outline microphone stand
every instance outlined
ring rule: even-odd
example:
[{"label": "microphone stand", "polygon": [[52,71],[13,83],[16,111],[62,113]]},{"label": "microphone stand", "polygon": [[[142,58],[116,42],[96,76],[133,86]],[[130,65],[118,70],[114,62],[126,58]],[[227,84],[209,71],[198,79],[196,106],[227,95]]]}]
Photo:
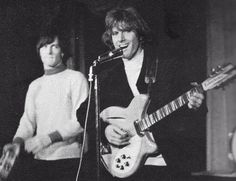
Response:
[{"label": "microphone stand", "polygon": [[92,82],[93,80],[94,82],[94,89],[95,107],[95,119],[96,137],[96,168],[97,166],[96,173],[96,180],[99,181],[100,181],[100,153],[101,135],[101,126],[99,114],[100,112],[100,100],[98,94],[99,96],[99,82],[96,68],[100,58],[98,56],[98,60],[96,60],[94,61],[92,66],[90,66],[89,72],[88,76],[89,75],[88,81]]},{"label": "microphone stand", "polygon": [[94,90],[95,108],[95,119],[96,137],[96,168],[97,166],[96,173],[96,180],[99,181],[100,181],[100,175],[101,175],[100,171],[100,167],[101,161],[100,163],[101,153],[101,146],[102,148],[101,139],[101,131],[100,112],[100,98],[99,87],[98,70],[97,65],[111,61],[122,57],[123,53],[121,50],[120,53],[115,56],[111,56],[105,57],[98,56],[98,58],[97,59],[93,61],[93,65],[89,68],[88,80],[89,82],[93,82],[94,80]]}]

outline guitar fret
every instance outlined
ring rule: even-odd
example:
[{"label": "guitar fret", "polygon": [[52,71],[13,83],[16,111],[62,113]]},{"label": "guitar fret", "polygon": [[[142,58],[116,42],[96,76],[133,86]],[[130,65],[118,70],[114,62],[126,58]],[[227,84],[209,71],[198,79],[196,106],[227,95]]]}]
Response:
[{"label": "guitar fret", "polygon": [[190,102],[188,101],[189,99],[192,95],[193,94],[192,89],[186,93],[183,97],[183,101],[185,101],[185,103]]},{"label": "guitar fret", "polygon": [[175,101],[179,108],[180,107],[181,107],[178,97]]},{"label": "guitar fret", "polygon": [[152,124],[151,115],[147,116],[148,118],[148,126],[149,128]]},{"label": "guitar fret", "polygon": [[144,121],[145,125],[144,123],[144,128],[147,129],[148,128],[148,124],[146,118],[144,118],[145,123]]},{"label": "guitar fret", "polygon": [[151,115],[153,115],[155,123],[159,121],[160,119],[158,117],[156,112],[155,112]]},{"label": "guitar fret", "polygon": [[161,110],[157,111],[157,114],[158,120],[161,120],[162,118],[160,111]]},{"label": "guitar fret", "polygon": [[148,127],[148,119],[147,121],[148,116],[144,118],[146,127],[147,130]]},{"label": "guitar fret", "polygon": [[179,96],[176,100],[176,102],[178,105],[178,107],[181,107],[181,103],[179,99]]},{"label": "guitar fret", "polygon": [[164,111],[167,116],[168,114],[168,110],[169,112],[168,107],[169,106],[164,106]]},{"label": "guitar fret", "polygon": [[169,115],[172,111],[171,112],[171,108],[168,103],[167,108],[167,114]]},{"label": "guitar fret", "polygon": [[175,111],[177,108],[177,106],[173,100],[171,103],[173,111]]},{"label": "guitar fret", "polygon": [[164,117],[165,117],[165,112],[163,106],[160,110],[161,116]]},{"label": "guitar fret", "polygon": [[193,92],[189,91],[186,93],[186,98],[189,99],[191,97],[192,93]]},{"label": "guitar fret", "polygon": [[191,89],[191,90],[180,96],[176,99],[172,101],[168,104],[162,107],[154,113],[147,116],[139,122],[139,124],[140,130],[144,131],[148,128],[154,124],[167,116],[179,108],[186,104],[191,96],[194,92],[203,92],[203,89],[201,85],[196,87],[195,87]]},{"label": "guitar fret", "polygon": [[173,111],[173,109],[171,104],[172,103],[168,104],[168,106],[171,114]]},{"label": "guitar fret", "polygon": [[150,116],[147,116],[147,122],[148,128],[151,124]]},{"label": "guitar fret", "polygon": [[184,104],[183,101],[183,100],[181,96],[178,98],[180,106],[182,106]]},{"label": "guitar fret", "polygon": [[146,123],[142,122],[142,126],[145,131],[145,124]]},{"label": "guitar fret", "polygon": [[148,117],[150,117],[151,125],[150,126],[155,123],[155,118],[153,114],[152,114]]},{"label": "guitar fret", "polygon": [[152,124],[151,123],[150,116],[147,116],[147,125],[149,128]]},{"label": "guitar fret", "polygon": [[186,99],[185,100],[186,96],[184,95],[182,96],[181,97],[182,106],[187,102],[185,101]]}]

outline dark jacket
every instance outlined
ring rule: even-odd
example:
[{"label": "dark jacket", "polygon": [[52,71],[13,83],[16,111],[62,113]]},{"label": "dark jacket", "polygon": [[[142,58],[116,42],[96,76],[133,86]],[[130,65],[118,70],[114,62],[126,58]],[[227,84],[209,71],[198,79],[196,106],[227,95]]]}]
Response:
[{"label": "dark jacket", "polygon": [[[205,154],[204,149],[205,144],[203,135],[200,134],[205,131],[201,130],[204,123],[206,111],[205,107],[203,105],[198,111],[190,110],[186,105],[162,120],[158,123],[152,126],[151,130],[158,145],[159,149],[171,171],[176,172],[182,172],[198,170],[204,165],[204,158]],[[172,58],[171,55],[157,54],[157,49],[153,46],[146,46],[144,49],[144,62],[137,82],[137,86],[140,93],[145,94],[147,93],[147,85],[145,82],[145,76],[147,71],[149,71],[151,65],[150,61],[156,61],[158,55],[158,64],[156,81],[152,86],[150,94],[150,104],[147,112],[150,114],[179,96],[191,88],[190,83],[198,80],[189,80],[188,76],[184,74],[183,63],[176,58]],[[100,101],[101,111],[106,108],[112,106],[116,106],[127,107],[133,98],[134,97],[128,83],[124,68],[123,60],[115,60],[100,75]]]}]

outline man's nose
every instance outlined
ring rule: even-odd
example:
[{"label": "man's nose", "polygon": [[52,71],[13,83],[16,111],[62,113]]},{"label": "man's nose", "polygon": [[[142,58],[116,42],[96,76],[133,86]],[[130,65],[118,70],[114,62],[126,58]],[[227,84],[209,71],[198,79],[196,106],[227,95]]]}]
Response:
[{"label": "man's nose", "polygon": [[124,34],[125,33],[121,32],[119,34],[119,41],[123,41],[125,39]]},{"label": "man's nose", "polygon": [[47,47],[47,52],[48,54],[52,54],[52,47],[48,46]]}]

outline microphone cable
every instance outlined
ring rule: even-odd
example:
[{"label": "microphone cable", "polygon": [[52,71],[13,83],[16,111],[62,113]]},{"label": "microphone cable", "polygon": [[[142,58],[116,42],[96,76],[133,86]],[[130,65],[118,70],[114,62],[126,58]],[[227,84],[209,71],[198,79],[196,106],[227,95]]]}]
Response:
[{"label": "microphone cable", "polygon": [[83,155],[85,144],[87,130],[88,116],[91,103],[91,93],[92,87],[92,83],[90,80],[89,85],[89,89],[88,100],[86,114],[84,128],[83,136],[83,140],[81,150],[80,157],[79,166],[77,172],[75,181],[78,181],[79,175],[81,168],[83,159]]}]

